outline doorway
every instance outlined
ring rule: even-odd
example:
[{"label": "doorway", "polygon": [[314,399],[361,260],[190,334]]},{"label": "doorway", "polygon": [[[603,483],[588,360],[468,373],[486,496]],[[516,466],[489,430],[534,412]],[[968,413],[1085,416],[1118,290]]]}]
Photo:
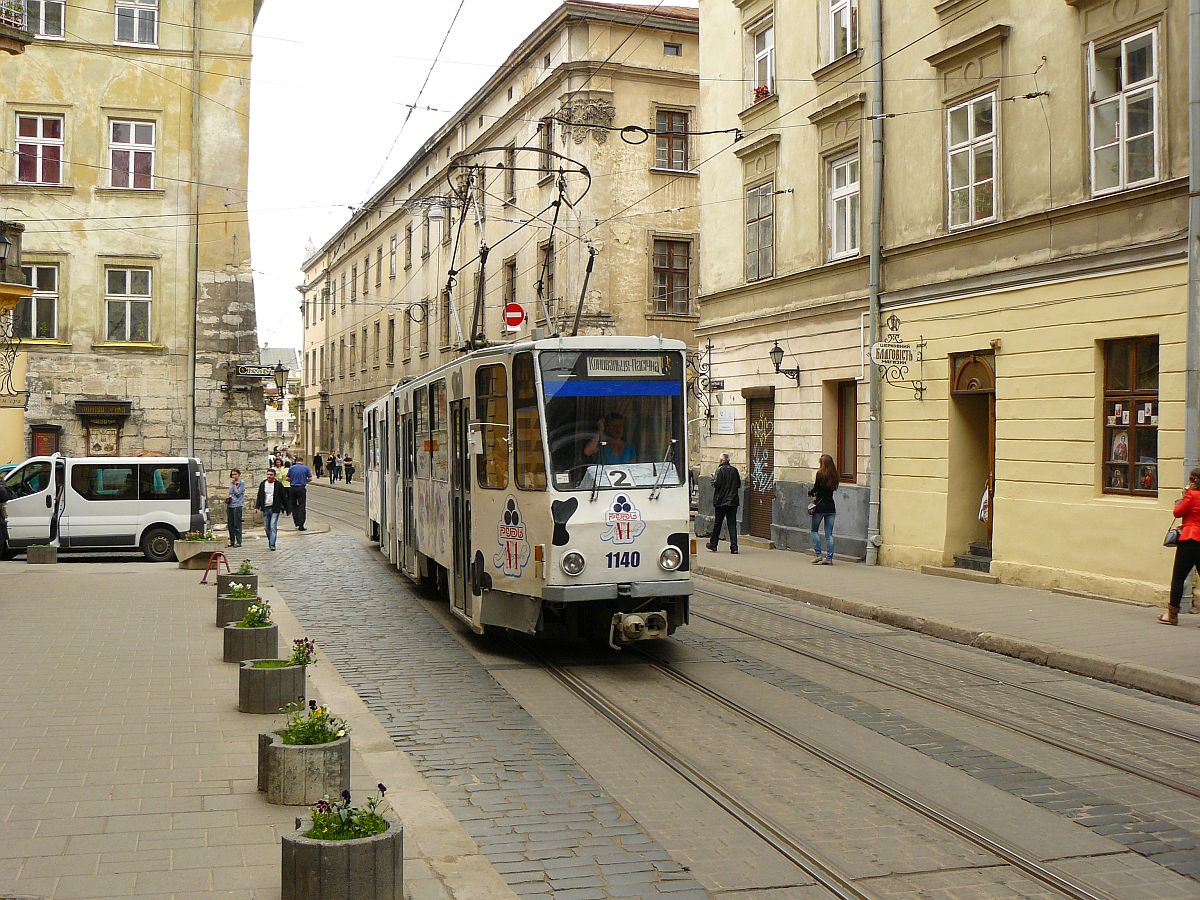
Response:
[{"label": "doorway", "polygon": [[951,355],[951,382],[949,420],[948,499],[946,549],[954,558],[954,566],[986,572],[990,570],[996,509],[995,498],[996,425],[995,362],[994,353],[990,351]]},{"label": "doorway", "polygon": [[767,540],[772,540],[773,507],[775,482],[774,475],[774,399],[770,398],[748,398],[747,405],[748,437],[748,459],[749,501],[747,515],[749,535]]},{"label": "doorway", "polygon": [[471,463],[474,458],[470,452],[469,441],[469,399],[451,401],[449,410],[451,434],[450,456],[451,460],[451,488],[453,555],[451,577],[451,598],[454,606],[470,619],[474,614],[473,592],[470,584],[471,532],[470,480],[472,475]]}]

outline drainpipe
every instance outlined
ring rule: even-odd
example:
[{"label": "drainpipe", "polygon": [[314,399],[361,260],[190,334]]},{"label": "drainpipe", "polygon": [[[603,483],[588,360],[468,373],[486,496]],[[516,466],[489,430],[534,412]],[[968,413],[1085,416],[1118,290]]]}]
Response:
[{"label": "drainpipe", "polygon": [[[1200,464],[1200,0],[1189,0],[1189,162],[1190,166],[1188,236],[1187,336],[1186,345],[1186,400],[1184,470],[1183,484],[1187,485],[1187,472]],[[1191,611],[1191,599],[1189,591],[1184,598],[1185,611]]]},{"label": "drainpipe", "polygon": [[[872,0],[870,11],[870,36],[869,57],[871,76],[871,153],[872,183],[868,290],[870,343],[878,342],[880,333],[880,296],[882,261],[882,223],[884,176],[883,62],[882,55],[883,33],[883,0]],[[866,553],[866,565],[877,565],[881,541],[880,528],[882,463],[881,435],[882,385],[878,367],[870,364],[870,482]]]},{"label": "drainpipe", "polygon": [[196,409],[198,334],[198,318],[200,295],[199,266],[199,184],[199,140],[198,135],[201,80],[201,48],[200,44],[201,8],[200,0],[193,0],[192,55],[191,144],[191,169],[192,175],[191,196],[193,215],[191,248],[190,252],[192,268],[192,296],[190,306],[190,323],[188,371],[187,451],[188,457],[196,457]]}]

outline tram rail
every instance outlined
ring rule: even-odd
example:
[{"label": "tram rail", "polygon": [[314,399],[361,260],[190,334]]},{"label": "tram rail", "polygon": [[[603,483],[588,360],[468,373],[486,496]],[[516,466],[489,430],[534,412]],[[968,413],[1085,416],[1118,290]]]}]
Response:
[{"label": "tram rail", "polygon": [[[955,711],[1125,773],[1133,775],[1194,798],[1200,798],[1200,788],[1166,775],[1130,765],[1115,757],[1045,733],[982,711],[970,704],[847,664],[829,655],[795,646],[775,637],[723,619],[692,607],[691,616],[786,650],[793,653]],[[942,662],[912,651],[896,648],[862,635],[765,606],[697,587],[695,594],[712,597],[836,634],[855,638],[877,647],[991,681],[996,684],[1019,689],[1119,721],[1192,743],[1200,743],[1200,737],[1108,711],[1083,703],[1057,697],[1041,690],[1029,688],[954,664]]]}]

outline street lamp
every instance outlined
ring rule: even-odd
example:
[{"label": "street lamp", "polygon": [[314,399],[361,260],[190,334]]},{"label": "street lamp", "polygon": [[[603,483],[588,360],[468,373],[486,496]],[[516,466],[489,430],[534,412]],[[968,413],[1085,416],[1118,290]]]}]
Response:
[{"label": "street lamp", "polygon": [[773,364],[775,372],[789,378],[795,380],[799,385],[800,377],[800,371],[799,367],[787,369],[780,368],[784,357],[784,351],[780,346],[776,339],[774,345],[769,352],[769,356]]},{"label": "street lamp", "polygon": [[0,221],[0,275],[2,275],[4,270],[7,265],[7,261],[12,247],[12,243],[4,232],[3,227],[4,223]]},{"label": "street lamp", "polygon": [[278,395],[281,400],[286,396],[286,387],[290,370],[280,362],[276,366],[273,372],[273,377],[278,391]]}]

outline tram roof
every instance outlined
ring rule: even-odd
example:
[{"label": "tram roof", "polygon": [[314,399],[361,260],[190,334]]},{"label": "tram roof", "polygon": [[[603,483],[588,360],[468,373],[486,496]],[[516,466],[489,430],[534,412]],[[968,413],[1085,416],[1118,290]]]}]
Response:
[{"label": "tram roof", "polygon": [[688,345],[684,341],[653,336],[605,336],[583,335],[571,337],[555,337],[523,340],[510,343],[497,344],[475,350],[401,383],[396,383],[382,396],[366,407],[372,407],[393,391],[415,381],[422,381],[439,375],[472,360],[512,354],[525,351],[558,350],[584,351],[589,350],[612,351],[686,351]]}]

